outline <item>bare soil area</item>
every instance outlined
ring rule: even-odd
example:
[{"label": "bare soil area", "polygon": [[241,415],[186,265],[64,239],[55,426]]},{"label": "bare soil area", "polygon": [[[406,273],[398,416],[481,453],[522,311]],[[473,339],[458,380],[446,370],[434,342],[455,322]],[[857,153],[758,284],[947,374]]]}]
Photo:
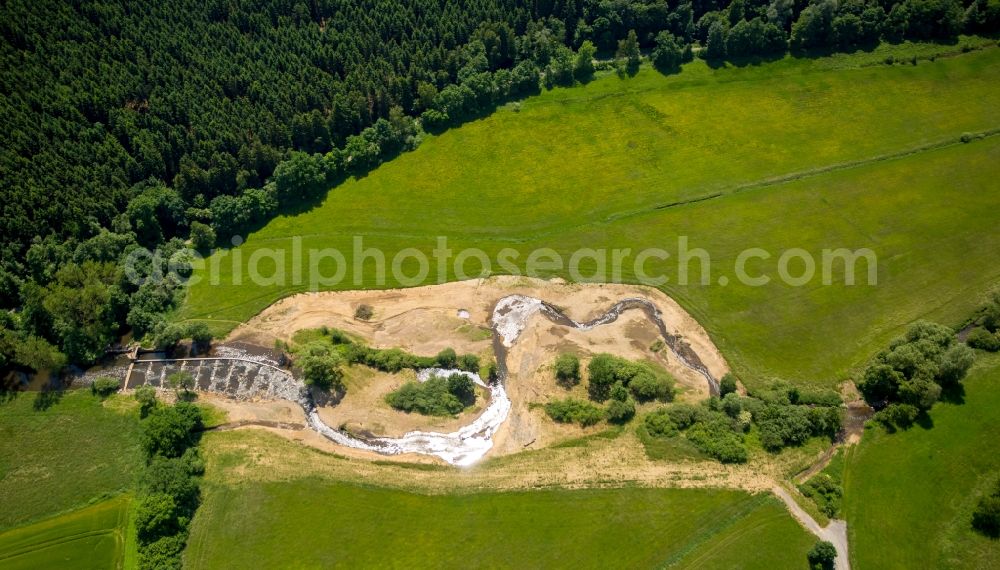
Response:
[{"label": "bare soil area", "polygon": [[[614,284],[577,284],[507,276],[399,290],[306,293],[283,299],[234,331],[226,341],[272,346],[277,339],[289,342],[297,331],[325,326],[341,329],[379,348],[399,347],[416,354],[433,355],[445,348],[492,357],[491,315],[498,300],[514,293],[539,298],[559,307],[569,317],[582,323],[604,313],[615,303],[629,297],[645,298],[657,307],[670,333],[682,336],[716,379],[727,373],[729,367],[703,328],[673,300],[654,288]],[[605,352],[635,360],[648,360],[665,368],[676,378],[683,398],[701,398],[709,395],[705,379],[681,363],[669,349],[653,350],[660,333],[640,310],[624,312],[617,321],[585,331],[555,324],[540,314],[533,316],[507,356],[509,372],[506,388],[512,403],[511,415],[495,436],[491,457],[544,447],[603,429],[601,425],[586,429],[553,423],[537,405],[572,394],[585,399],[584,383],[570,391],[555,384],[552,365],[560,353],[578,354],[584,367],[594,354]],[[384,396],[414,376],[411,372],[387,374],[352,366],[346,396],[335,405],[322,407],[319,412],[326,424],[373,435],[398,436],[410,430],[453,431],[471,422],[487,403],[487,394],[481,390],[476,405],[456,418],[436,418],[398,412],[386,405]],[[372,307],[375,315],[368,320],[355,319],[355,310],[362,304]],[[325,440],[298,433],[306,444]]]}]

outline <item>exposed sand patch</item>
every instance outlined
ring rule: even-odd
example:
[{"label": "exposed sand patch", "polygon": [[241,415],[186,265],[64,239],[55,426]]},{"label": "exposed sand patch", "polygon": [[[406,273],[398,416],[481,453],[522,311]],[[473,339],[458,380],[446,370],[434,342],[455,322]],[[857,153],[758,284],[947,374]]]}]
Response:
[{"label": "exposed sand patch", "polygon": [[[719,379],[729,368],[703,328],[674,301],[656,289],[641,286],[610,284],[576,284],[515,277],[497,277],[401,290],[309,293],[283,299],[234,331],[228,340],[271,346],[277,338],[289,342],[296,331],[327,326],[342,329],[380,348],[399,347],[420,355],[432,355],[449,346],[460,353],[491,354],[491,319],[498,300],[513,294],[541,299],[561,309],[568,317],[581,323],[602,315],[616,303],[627,298],[642,298],[654,304],[670,334],[680,336],[696,353],[711,374]],[[669,370],[689,397],[704,397],[709,393],[705,378],[681,362],[668,348],[653,352],[652,347],[661,334],[641,310],[624,311],[618,320],[585,331],[556,324],[537,312],[524,319],[516,319],[520,331],[501,331],[503,337],[517,337],[507,356],[509,372],[506,387],[512,406],[511,414],[496,433],[491,457],[542,447],[595,430],[555,424],[531,405],[566,396],[568,392],[555,384],[551,366],[558,355],[566,351],[579,355],[584,366],[592,355],[605,352],[632,359],[646,359]],[[489,401],[482,393],[476,407],[457,418],[432,418],[393,411],[384,401],[385,395],[412,377],[412,373],[386,374],[354,369],[347,396],[338,405],[319,408],[319,414],[326,424],[376,435],[397,436],[409,430],[448,432],[470,423]],[[354,318],[355,309],[363,303],[374,308],[374,316],[366,322]],[[585,399],[583,385],[570,392]]]}]

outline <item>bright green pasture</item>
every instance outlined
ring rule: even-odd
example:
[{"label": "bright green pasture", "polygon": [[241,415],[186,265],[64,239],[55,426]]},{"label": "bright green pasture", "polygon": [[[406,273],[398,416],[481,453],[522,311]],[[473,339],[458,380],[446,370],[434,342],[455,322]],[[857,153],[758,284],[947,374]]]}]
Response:
[{"label": "bright green pasture", "polygon": [[20,393],[0,405],[0,529],[15,526],[76,508],[98,497],[120,492],[131,487],[142,460],[138,442],[139,424],[138,415],[124,398],[115,396],[104,404],[87,390],[69,391],[47,409],[37,411],[38,394]]},{"label": "bright green pasture", "polygon": [[[389,259],[408,246],[430,253],[438,236],[447,236],[452,250],[478,246],[495,259],[501,248],[517,248],[520,268],[531,249],[550,246],[566,257],[580,248],[664,248],[675,256],[664,265],[669,282],[661,286],[701,320],[731,363],[751,386],[767,376],[827,385],[842,379],[908,322],[925,316],[953,324],[965,317],[985,290],[1000,280],[1000,233],[995,231],[1000,195],[996,171],[1000,150],[995,138],[929,149],[963,134],[1000,128],[1000,49],[991,49],[909,65],[850,67],[851,56],[830,60],[786,60],[758,66],[712,70],[698,61],[670,78],[645,69],[633,79],[603,78],[583,87],[554,90],[437,137],[361,179],[349,181],[332,191],[323,204],[304,214],[280,217],[249,237],[246,245],[208,260],[219,271],[200,271],[177,318],[205,320],[224,333],[283,296],[310,288],[306,262],[301,283],[293,283],[291,236],[302,236],[302,250],[335,248],[347,255],[348,279],[319,289],[381,288],[401,284],[390,274],[384,282],[375,278],[371,260],[353,275],[352,236],[363,236],[365,247],[380,247]],[[822,248],[870,248],[878,255],[878,285],[867,286],[865,264],[858,265],[860,286],[820,286],[818,277],[804,286],[779,285],[775,271],[777,257],[788,248],[804,248],[818,259]],[[711,285],[677,284],[676,256],[680,236],[712,255]],[[267,248],[285,248],[285,284],[254,285],[245,270],[254,253]],[[733,283],[734,259],[747,247],[766,247],[774,257],[748,267],[776,276],[769,286],[755,287]],[[233,284],[233,255],[240,255],[244,282]],[[634,282],[633,258],[627,260],[620,279]],[[276,262],[264,256],[257,267],[269,277]],[[325,275],[336,273],[329,259],[319,266]],[[468,262],[465,274],[478,275],[478,262]],[[409,276],[419,269],[411,260],[402,265]],[[610,272],[594,280],[613,280]]]},{"label": "bright green pasture", "polygon": [[1000,454],[996,451],[1000,436],[1000,355],[982,356],[964,382],[966,391],[964,404],[937,403],[930,413],[933,428],[916,427],[890,435],[876,429],[866,432],[860,447],[851,450],[846,464],[844,508],[849,525],[852,566],[862,570],[870,568],[1000,568],[1000,542],[976,534],[971,527],[971,514],[978,500],[1000,473]]},{"label": "bright green pasture", "polygon": [[770,570],[807,568],[808,564],[802,560],[801,552],[809,550],[816,541],[815,537],[805,532],[789,514],[784,505],[772,498],[760,506],[752,515],[736,520],[677,560],[672,567],[690,569]]},{"label": "bright green pasture", "polygon": [[52,568],[84,570],[85,569],[104,570],[122,567],[129,501],[127,497],[119,497],[96,505],[27,526],[0,533],[0,567],[10,570]]},{"label": "bright green pasture", "polygon": [[735,491],[670,489],[558,490],[428,496],[381,488],[355,486],[322,479],[305,479],[276,483],[257,483],[238,486],[206,485],[205,499],[196,516],[184,560],[188,568],[277,567],[377,567],[496,568],[563,567],[567,568],[658,567],[674,562],[683,567],[731,568],[729,555],[711,546],[720,539],[738,549],[760,548],[761,564],[747,567],[793,568],[805,566],[805,553],[813,542],[775,499]]}]

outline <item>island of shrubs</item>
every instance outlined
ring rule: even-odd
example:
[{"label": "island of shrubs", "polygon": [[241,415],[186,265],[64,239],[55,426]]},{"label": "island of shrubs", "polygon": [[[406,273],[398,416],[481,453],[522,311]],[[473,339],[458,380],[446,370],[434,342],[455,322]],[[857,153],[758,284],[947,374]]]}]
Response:
[{"label": "island of shrubs", "polygon": [[[587,368],[589,402],[572,397],[548,402],[544,408],[549,417],[560,423],[577,423],[583,426],[593,425],[604,419],[611,423],[622,424],[632,419],[636,411],[636,401],[643,402],[656,401],[667,402],[672,400],[674,395],[673,379],[664,371],[646,362],[637,362],[604,353],[593,356]],[[557,384],[570,389],[581,381],[579,358],[573,355],[563,354],[556,360],[554,368]],[[592,402],[607,403],[604,408]]]},{"label": "island of shrubs", "polygon": [[469,376],[459,373],[455,373],[446,377],[440,376],[433,376],[424,383],[412,381],[406,383],[385,397],[386,402],[395,409],[406,412],[416,412],[424,415],[441,416],[456,415],[475,402],[476,395],[474,382]]}]

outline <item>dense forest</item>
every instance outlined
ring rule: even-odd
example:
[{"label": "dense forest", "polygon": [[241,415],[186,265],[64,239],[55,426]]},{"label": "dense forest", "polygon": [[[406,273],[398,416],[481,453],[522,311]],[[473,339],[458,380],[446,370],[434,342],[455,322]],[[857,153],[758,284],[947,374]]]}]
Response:
[{"label": "dense forest", "polygon": [[[126,329],[163,343],[206,332],[167,326],[161,314],[173,307],[181,283],[161,278],[171,254],[183,264],[188,245],[205,251],[284,209],[315,199],[344,177],[365,172],[391,156],[416,146],[425,132],[437,132],[544,88],[587,81],[601,67],[634,74],[644,50],[654,65],[668,74],[694,55],[716,60],[808,55],[868,47],[883,41],[951,39],[961,33],[994,34],[1000,27],[1000,3],[996,0],[479,0],[169,0],[163,1],[7,0],[0,7],[0,118],[6,126],[0,134],[0,248],[0,305],[15,312],[0,312],[0,369],[15,365],[38,369],[92,361]],[[148,260],[128,275],[121,260],[138,247],[162,249],[166,256]]]}]

